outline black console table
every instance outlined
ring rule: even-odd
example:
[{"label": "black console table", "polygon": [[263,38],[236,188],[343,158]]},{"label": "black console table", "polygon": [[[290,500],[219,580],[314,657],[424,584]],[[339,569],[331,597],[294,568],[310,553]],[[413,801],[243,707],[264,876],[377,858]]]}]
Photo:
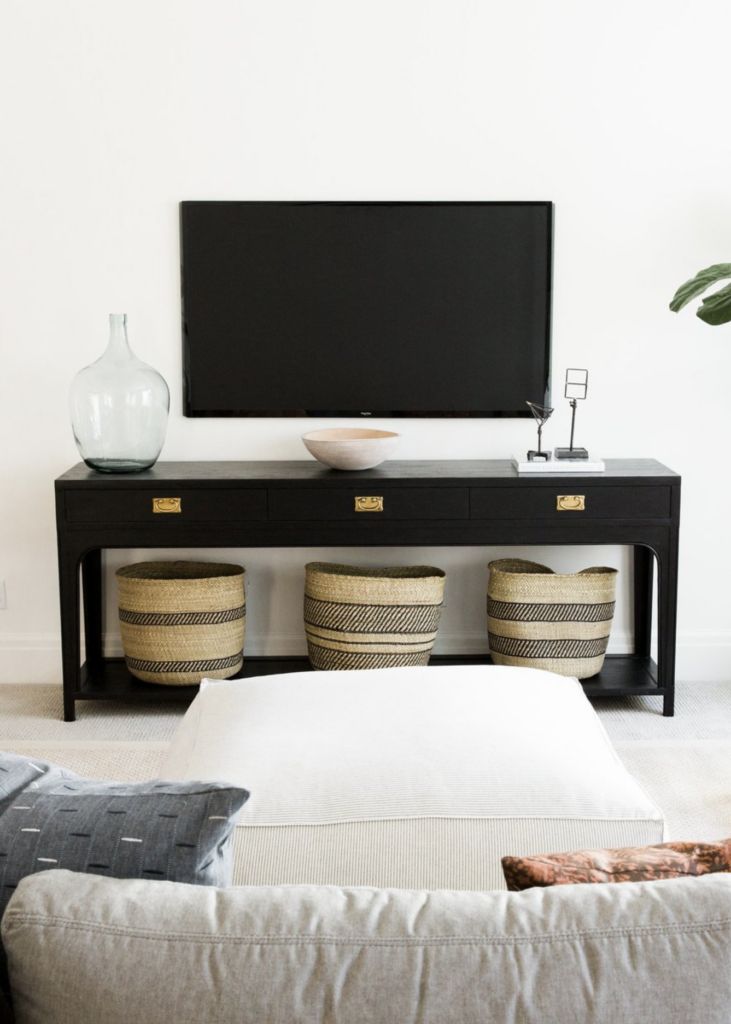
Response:
[{"label": "black console table", "polygon": [[[56,481],[56,499],[65,720],[74,721],[76,700],[115,699],[192,699],[197,687],[174,688],[142,683],[128,673],[122,659],[104,658],[102,648],[102,550],[111,548],[300,547],[447,545],[631,545],[634,550],[634,654],[608,657],[600,674],[583,683],[588,696],[639,694],[662,696],[664,715],[673,715],[680,494],[680,476],[653,460],[608,460],[605,474],[519,475],[508,461],[390,461],[373,470],[345,473],[328,470],[314,461],[278,462],[161,462],[143,474],[103,475],[79,463]],[[244,675],[256,675],[308,667],[305,658],[245,658]],[[658,568],[658,664],[650,656],[654,562]],[[83,597],[86,661],[82,666],[80,604]],[[490,660],[466,656],[432,659],[436,663]]]}]

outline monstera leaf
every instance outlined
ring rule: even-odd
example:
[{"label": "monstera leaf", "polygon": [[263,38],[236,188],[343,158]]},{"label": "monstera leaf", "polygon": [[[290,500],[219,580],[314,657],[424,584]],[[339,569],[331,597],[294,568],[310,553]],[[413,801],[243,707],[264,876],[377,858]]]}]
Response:
[{"label": "monstera leaf", "polygon": [[[731,278],[731,263],[713,265],[697,273],[695,277],[683,284],[676,292],[670,304],[670,309],[676,313],[690,301],[701,294],[711,285],[726,278]],[[710,325],[718,325],[731,321],[731,284],[703,299],[696,315]]]}]

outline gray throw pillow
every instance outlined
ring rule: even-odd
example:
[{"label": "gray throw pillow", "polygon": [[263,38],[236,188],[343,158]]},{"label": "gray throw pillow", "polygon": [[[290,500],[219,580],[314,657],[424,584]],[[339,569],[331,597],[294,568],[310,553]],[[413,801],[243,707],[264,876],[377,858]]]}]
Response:
[{"label": "gray throw pillow", "polygon": [[232,870],[232,838],[235,816],[250,795],[245,789],[214,782],[176,782],[114,783],[88,780],[54,764],[9,754],[0,754],[0,778],[4,787],[0,797],[0,916],[19,881],[25,876],[44,869],[59,868],[123,878],[159,879],[218,886],[230,885]]},{"label": "gray throw pillow", "polygon": [[[235,816],[250,795],[245,789],[214,782],[177,782],[115,783],[88,780],[52,763],[0,752],[0,917],[21,878],[46,869],[61,868],[122,878],[160,879],[216,886],[230,886],[233,866],[232,841]],[[8,989],[4,954],[0,946],[0,999]]]},{"label": "gray throw pillow", "polygon": [[0,816],[18,794],[28,787],[35,788],[35,784],[46,772],[49,766],[47,764],[34,762],[26,757],[0,753]]}]

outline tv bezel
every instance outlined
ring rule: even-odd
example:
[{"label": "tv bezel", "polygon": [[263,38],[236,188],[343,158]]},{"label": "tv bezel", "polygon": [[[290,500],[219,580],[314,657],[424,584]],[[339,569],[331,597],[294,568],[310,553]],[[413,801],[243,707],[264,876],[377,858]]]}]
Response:
[{"label": "tv bezel", "polygon": [[359,201],[337,200],[185,200],[180,202],[180,255],[183,386],[183,414],[189,418],[426,418],[529,418],[532,414],[527,407],[515,410],[463,411],[442,411],[434,410],[404,411],[375,409],[361,410],[234,410],[209,410],[194,408],[191,402],[190,363],[190,344],[185,313],[185,263],[184,259],[185,211],[190,207],[219,205],[254,206],[327,206],[468,207],[543,207],[547,213],[546,292],[546,309],[544,345],[543,395],[531,397],[535,400],[540,399],[546,406],[550,405],[551,381],[551,341],[552,323],[554,218],[552,201],[522,200],[470,201],[367,200]]}]

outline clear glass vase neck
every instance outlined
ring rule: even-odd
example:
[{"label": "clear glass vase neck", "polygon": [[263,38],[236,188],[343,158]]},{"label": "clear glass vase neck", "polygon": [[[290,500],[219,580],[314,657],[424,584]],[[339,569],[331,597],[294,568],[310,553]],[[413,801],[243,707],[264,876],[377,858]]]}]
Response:
[{"label": "clear glass vase neck", "polygon": [[126,322],[127,320],[126,314],[109,314],[109,341],[104,356],[111,356],[115,358],[132,358],[133,354],[128,342]]}]

